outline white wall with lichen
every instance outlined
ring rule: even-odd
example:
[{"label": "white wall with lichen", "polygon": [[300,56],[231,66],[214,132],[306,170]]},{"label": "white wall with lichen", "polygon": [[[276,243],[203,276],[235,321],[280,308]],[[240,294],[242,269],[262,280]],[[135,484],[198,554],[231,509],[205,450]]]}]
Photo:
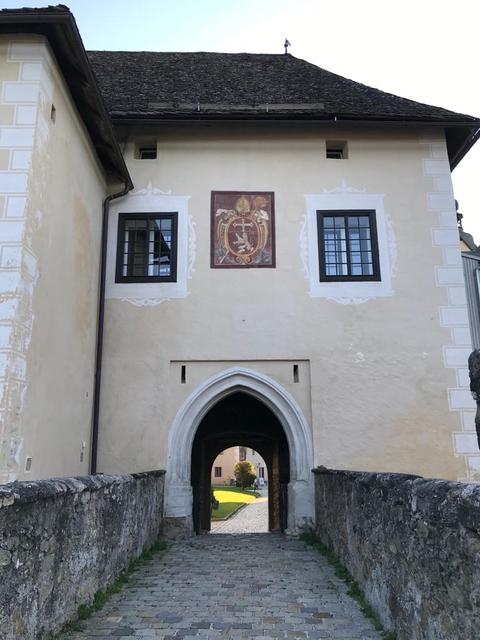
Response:
[{"label": "white wall with lichen", "polygon": [[[101,204],[106,191],[105,181],[85,130],[46,41],[39,36],[1,36],[0,41],[0,318],[0,482],[87,473],[89,460],[101,218]],[[31,469],[25,470],[28,457]]]}]

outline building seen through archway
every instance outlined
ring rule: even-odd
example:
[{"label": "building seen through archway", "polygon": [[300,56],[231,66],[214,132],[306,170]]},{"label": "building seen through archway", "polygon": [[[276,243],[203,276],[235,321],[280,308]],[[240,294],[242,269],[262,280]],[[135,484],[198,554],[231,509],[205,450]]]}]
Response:
[{"label": "building seen through archway", "polygon": [[212,486],[234,486],[236,482],[235,475],[235,467],[238,462],[243,461],[247,461],[251,463],[256,477],[255,482],[256,487],[260,489],[267,486],[268,482],[268,469],[265,461],[259,453],[253,449],[243,446],[234,446],[220,452],[213,462],[211,473],[211,480]]}]

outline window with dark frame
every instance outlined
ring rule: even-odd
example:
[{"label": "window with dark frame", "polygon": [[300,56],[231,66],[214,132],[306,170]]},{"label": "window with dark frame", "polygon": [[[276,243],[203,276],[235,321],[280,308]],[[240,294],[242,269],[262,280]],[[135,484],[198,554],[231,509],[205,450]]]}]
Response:
[{"label": "window with dark frame", "polygon": [[320,281],[377,281],[381,280],[378,250],[375,210],[336,211],[317,211],[319,254]]},{"label": "window with dark frame", "polygon": [[117,257],[116,282],[176,282],[177,252],[177,213],[158,213],[146,214],[120,213],[118,227]]},{"label": "window with dark frame", "polygon": [[222,477],[222,467],[215,467],[214,470],[214,477],[218,478],[221,477]]}]

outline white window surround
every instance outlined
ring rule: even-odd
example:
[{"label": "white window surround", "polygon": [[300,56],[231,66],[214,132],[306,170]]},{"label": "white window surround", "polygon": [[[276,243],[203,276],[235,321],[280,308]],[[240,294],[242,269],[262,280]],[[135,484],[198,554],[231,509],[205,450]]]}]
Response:
[{"label": "white window surround", "polygon": [[[153,306],[170,299],[177,298],[185,298],[188,294],[187,281],[191,276],[195,254],[195,237],[194,226],[188,213],[188,203],[190,196],[175,196],[161,191],[149,185],[146,189],[136,191],[117,201],[112,202],[109,214],[106,283],[106,299],[119,299],[138,306]],[[178,216],[177,243],[177,282],[168,282],[120,283],[115,282],[118,224],[118,213],[167,213],[176,212]]]},{"label": "white window surround", "polygon": [[[387,219],[384,209],[384,194],[371,194],[343,186],[337,189],[319,194],[305,194],[306,208],[306,214],[300,237],[301,254],[305,276],[309,283],[309,296],[332,299],[338,302],[348,304],[361,303],[373,298],[391,296],[395,293],[392,288],[392,272],[396,255],[396,246],[392,228]],[[378,241],[381,281],[353,282],[320,282],[319,273],[319,256],[317,218],[317,211],[323,210],[375,210]]]}]

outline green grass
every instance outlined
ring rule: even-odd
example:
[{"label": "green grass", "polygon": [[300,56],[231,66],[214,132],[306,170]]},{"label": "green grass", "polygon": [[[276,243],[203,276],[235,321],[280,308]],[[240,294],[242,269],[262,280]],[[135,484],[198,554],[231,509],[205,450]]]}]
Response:
[{"label": "green grass", "polygon": [[212,520],[223,520],[234,514],[237,511],[246,504],[242,502],[223,502],[219,504],[219,509],[212,509]]},{"label": "green grass", "polygon": [[300,535],[300,539],[317,550],[321,554],[323,555],[332,566],[337,577],[347,584],[348,588],[347,593],[351,597],[358,603],[365,617],[371,620],[376,630],[381,633],[383,640],[396,640],[396,634],[385,631],[378,617],[373,609],[367,601],[364,594],[357,583],[348,571],[346,567],[340,562],[332,550],[321,542],[318,536],[312,532],[306,532]]},{"label": "green grass", "polygon": [[212,520],[223,520],[232,515],[246,504],[253,503],[260,494],[252,490],[242,490],[241,488],[233,487],[215,486],[217,487],[213,487],[215,497],[219,503],[219,509],[212,509]]},{"label": "green grass", "polygon": [[256,497],[260,497],[261,494],[253,489],[242,489],[239,487],[235,487],[219,485],[213,485],[212,488],[215,491],[222,491],[232,492],[244,495],[248,495]]},{"label": "green grass", "polygon": [[57,638],[64,633],[76,631],[82,631],[84,628],[81,621],[89,618],[97,611],[103,608],[113,594],[118,593],[127,584],[131,582],[134,572],[150,561],[153,557],[167,548],[167,544],[163,539],[158,539],[152,546],[142,552],[138,558],[132,560],[124,571],[119,575],[115,581],[104,590],[100,590],[95,593],[91,603],[80,605],[77,611],[76,619],[65,624],[60,633],[54,636],[50,635],[50,639]]}]

